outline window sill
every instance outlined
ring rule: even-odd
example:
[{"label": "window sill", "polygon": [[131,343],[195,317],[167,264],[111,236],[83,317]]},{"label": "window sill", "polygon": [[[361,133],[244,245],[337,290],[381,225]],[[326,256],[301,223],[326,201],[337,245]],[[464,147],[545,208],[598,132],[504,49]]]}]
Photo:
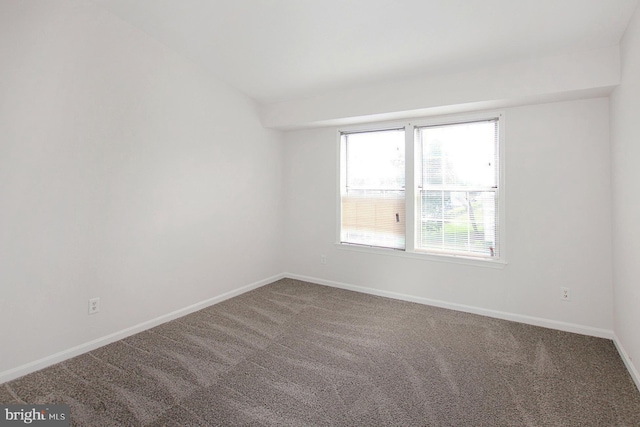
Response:
[{"label": "window sill", "polygon": [[456,255],[444,254],[437,254],[417,252],[409,252],[401,250],[363,246],[338,243],[334,243],[338,249],[356,252],[392,256],[429,261],[468,265],[486,268],[500,269],[504,269],[508,263],[504,260],[498,260],[474,258]]}]

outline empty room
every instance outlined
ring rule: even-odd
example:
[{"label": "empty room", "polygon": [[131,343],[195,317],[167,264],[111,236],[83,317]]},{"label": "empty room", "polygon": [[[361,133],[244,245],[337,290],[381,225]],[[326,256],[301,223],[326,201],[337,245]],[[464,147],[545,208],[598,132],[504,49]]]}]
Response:
[{"label": "empty room", "polygon": [[157,426],[640,426],[640,6],[633,0],[0,0],[0,425]]}]

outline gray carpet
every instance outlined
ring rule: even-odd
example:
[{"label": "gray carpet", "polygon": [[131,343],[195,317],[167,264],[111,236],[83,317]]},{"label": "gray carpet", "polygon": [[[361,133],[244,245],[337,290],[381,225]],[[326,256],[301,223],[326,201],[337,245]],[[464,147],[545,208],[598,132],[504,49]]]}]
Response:
[{"label": "gray carpet", "polygon": [[611,341],[557,331],[285,279],[0,386],[0,403],[64,403],[70,405],[73,425],[100,426],[170,425],[191,426],[237,425],[314,426],[640,426],[640,396]]}]

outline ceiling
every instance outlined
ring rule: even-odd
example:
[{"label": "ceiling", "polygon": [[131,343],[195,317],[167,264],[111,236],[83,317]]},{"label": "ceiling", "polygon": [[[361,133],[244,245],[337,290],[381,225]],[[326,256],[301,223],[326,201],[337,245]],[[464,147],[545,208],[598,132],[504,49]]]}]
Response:
[{"label": "ceiling", "polygon": [[263,104],[312,97],[328,91],[391,82],[425,75],[456,71],[506,62],[612,46],[619,42],[639,0],[92,0],[99,5],[202,66],[226,82]]}]

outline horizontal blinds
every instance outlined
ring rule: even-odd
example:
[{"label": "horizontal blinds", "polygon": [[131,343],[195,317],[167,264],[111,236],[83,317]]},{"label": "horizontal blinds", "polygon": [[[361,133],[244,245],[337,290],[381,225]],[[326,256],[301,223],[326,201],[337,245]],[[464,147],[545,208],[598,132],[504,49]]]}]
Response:
[{"label": "horizontal blinds", "polygon": [[341,187],[341,242],[346,243],[400,249],[405,248],[405,141],[403,128],[370,132],[344,133],[341,138],[343,178]]},{"label": "horizontal blinds", "polygon": [[418,188],[416,249],[494,258],[499,256],[499,234],[498,184],[499,180],[498,119],[493,120],[416,128],[419,156],[419,170]]}]

